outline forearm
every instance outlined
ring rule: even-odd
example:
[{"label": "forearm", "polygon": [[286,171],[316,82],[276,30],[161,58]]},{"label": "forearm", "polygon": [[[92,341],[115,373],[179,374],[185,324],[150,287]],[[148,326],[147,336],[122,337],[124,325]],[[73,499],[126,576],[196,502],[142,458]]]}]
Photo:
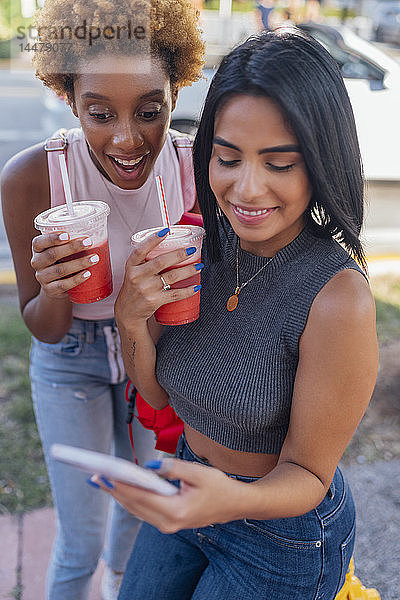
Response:
[{"label": "forearm", "polygon": [[133,326],[126,327],[119,323],[118,324],[120,334],[122,351],[125,367],[128,375],[138,391],[145,400],[154,408],[158,410],[163,408],[168,405],[168,395],[160,385],[157,380],[155,371],[156,361],[156,347],[149,330],[149,326],[147,321],[143,321]]},{"label": "forearm", "polygon": [[58,343],[70,329],[72,322],[72,304],[68,297],[61,299],[50,298],[41,290],[38,295],[28,301],[22,310],[22,315],[26,325],[33,335],[41,341],[48,343]]},{"label": "forearm", "polygon": [[281,462],[267,475],[254,483],[236,488],[238,493],[236,505],[231,508],[235,519],[245,518],[259,520],[277,519],[298,516],[306,513],[315,508],[326,495],[327,488],[317,476],[297,464]]}]

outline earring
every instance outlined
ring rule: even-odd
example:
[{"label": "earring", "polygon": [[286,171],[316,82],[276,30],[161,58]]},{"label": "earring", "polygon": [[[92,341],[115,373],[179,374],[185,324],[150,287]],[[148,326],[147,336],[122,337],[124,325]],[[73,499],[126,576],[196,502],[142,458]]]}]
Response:
[{"label": "earring", "polygon": [[223,213],[219,205],[217,203],[216,208],[216,214],[218,219],[221,219],[223,217]]}]

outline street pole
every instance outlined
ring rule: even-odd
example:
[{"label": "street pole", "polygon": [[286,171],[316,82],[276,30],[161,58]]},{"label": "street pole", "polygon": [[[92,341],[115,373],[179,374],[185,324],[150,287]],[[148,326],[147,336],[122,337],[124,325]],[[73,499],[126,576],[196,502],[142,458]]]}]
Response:
[{"label": "street pole", "polygon": [[36,4],[36,0],[21,0],[21,13],[24,18],[31,18],[34,14],[37,7]]},{"label": "street pole", "polygon": [[220,0],[219,16],[222,18],[227,19],[231,17],[232,11],[232,0]]}]

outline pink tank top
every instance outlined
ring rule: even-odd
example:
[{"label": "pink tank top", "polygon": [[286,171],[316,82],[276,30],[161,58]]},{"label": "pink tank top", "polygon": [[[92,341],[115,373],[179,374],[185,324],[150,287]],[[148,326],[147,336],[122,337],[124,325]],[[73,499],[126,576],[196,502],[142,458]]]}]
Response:
[{"label": "pink tank top", "polygon": [[[80,319],[97,320],[112,318],[114,314],[114,304],[123,282],[126,261],[131,251],[130,238],[135,232],[152,227],[162,226],[162,221],[154,176],[162,174],[171,223],[178,223],[183,213],[193,208],[194,194],[185,194],[186,205],[182,191],[180,166],[170,132],[167,137],[165,144],[146,183],[139,190],[124,190],[116,186],[102,175],[91,159],[82,129],[78,128],[69,130],[66,135],[68,140],[67,153],[68,170],[71,184],[73,201],[92,200],[102,200],[110,206],[108,226],[114,290],[111,296],[102,301],[90,304],[73,304],[73,316]],[[51,205],[60,204],[59,193],[55,199],[55,192],[52,187]]]}]

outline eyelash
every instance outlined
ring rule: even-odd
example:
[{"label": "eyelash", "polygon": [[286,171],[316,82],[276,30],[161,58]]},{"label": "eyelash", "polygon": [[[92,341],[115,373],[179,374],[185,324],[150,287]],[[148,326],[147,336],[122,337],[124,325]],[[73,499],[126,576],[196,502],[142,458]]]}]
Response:
[{"label": "eyelash", "polygon": [[[143,117],[147,121],[153,120],[157,118],[160,115],[161,111],[162,110],[157,110],[159,111],[145,111],[141,113],[139,113],[139,116]],[[151,115],[150,118],[145,117],[144,115]]]},{"label": "eyelash", "polygon": [[[271,170],[277,172],[287,172],[292,169],[295,165],[295,163],[283,166],[282,167],[274,165],[270,163],[266,163]],[[224,161],[222,158],[218,157],[218,164],[225,167],[231,168],[236,166],[240,161],[236,160],[232,161]]]},{"label": "eyelash", "polygon": [[[157,118],[159,115],[161,111],[145,111],[139,114],[140,117],[144,118],[145,121],[151,121]],[[106,121],[110,119],[113,115],[105,113],[93,113],[89,112],[89,116],[92,117],[97,120],[102,121]],[[146,117],[145,115],[150,115],[150,117]]]},{"label": "eyelash", "polygon": [[89,112],[89,116],[95,118],[96,120],[105,121],[109,119],[113,115],[108,115],[105,113],[93,113]]}]

